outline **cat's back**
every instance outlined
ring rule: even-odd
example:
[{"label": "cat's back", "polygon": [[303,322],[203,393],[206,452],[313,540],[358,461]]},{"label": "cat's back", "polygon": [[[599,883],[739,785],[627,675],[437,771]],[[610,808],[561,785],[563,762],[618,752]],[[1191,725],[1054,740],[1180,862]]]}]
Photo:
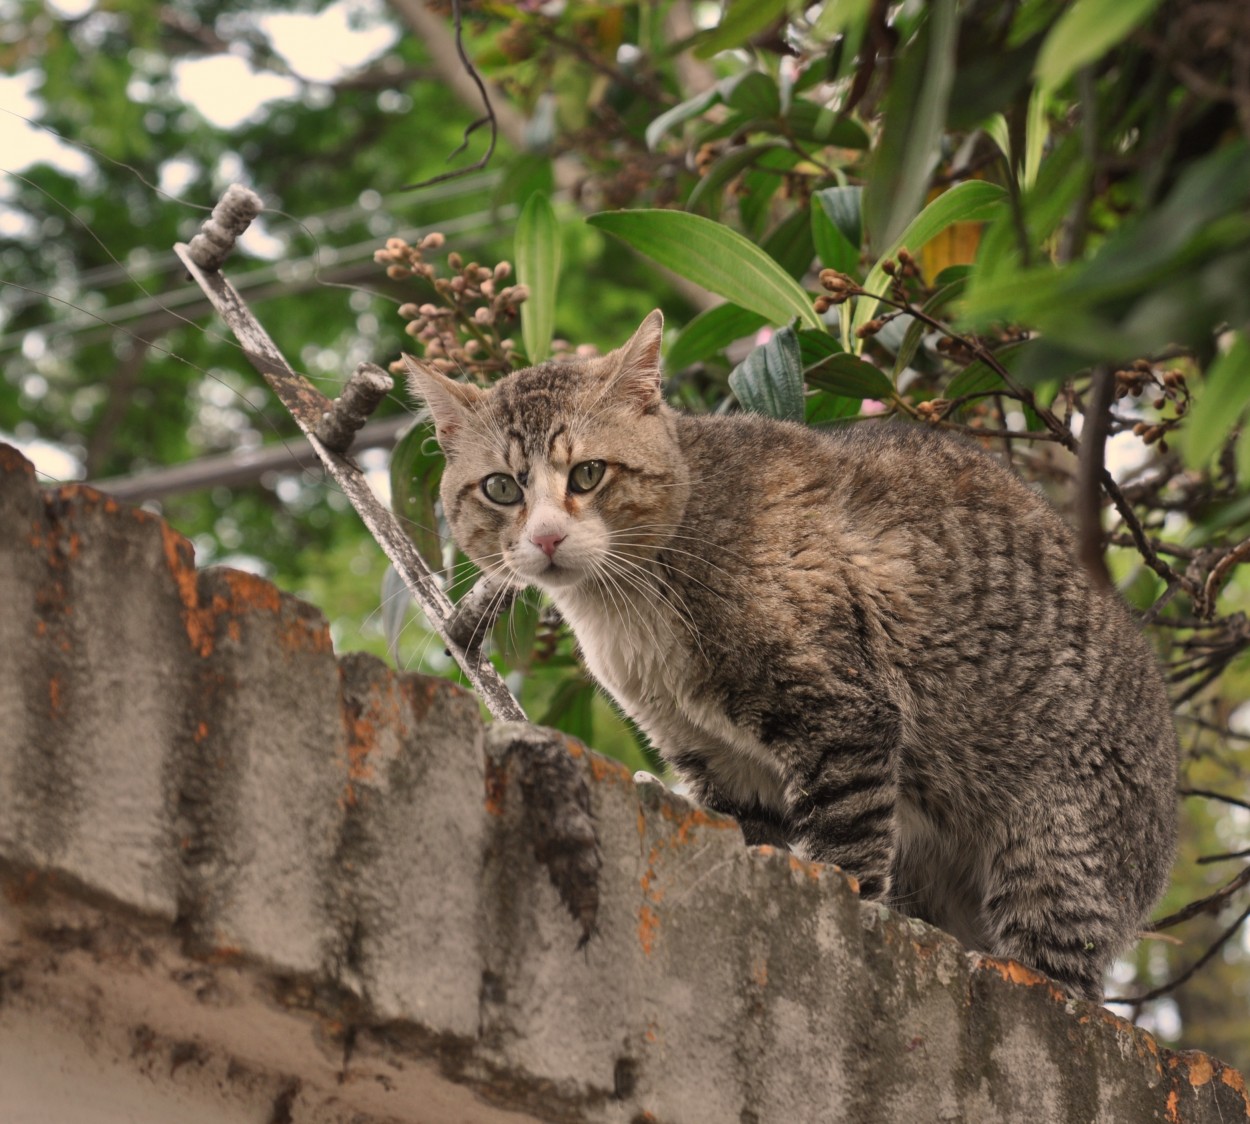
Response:
[{"label": "cat's back", "polygon": [[756,510],[819,517],[821,511],[845,515],[874,528],[910,523],[918,527],[933,525],[953,511],[976,512],[989,519],[1011,517],[1042,526],[1070,549],[1072,535],[1052,507],[1014,474],[967,441],[941,431],[895,422],[865,422],[821,430],[751,414],[722,416],[679,417],[678,438],[696,481],[712,484],[699,492],[700,503],[741,512],[740,502],[748,498],[762,500]]},{"label": "cat's back", "polygon": [[1176,764],[1169,703],[1151,650],[1115,591],[1097,588],[1077,558],[1074,536],[1052,505],[1011,472],[967,441],[916,425],[864,423],[823,431],[749,415],[687,419],[678,426],[694,489],[687,519],[692,536],[719,545],[719,565],[734,576],[736,597],[708,607],[735,617],[727,632],[772,630],[776,652],[809,653],[812,665],[834,657],[830,648],[853,638],[868,675],[887,683],[909,727],[945,744],[961,757],[987,755],[1008,744],[1019,763],[1052,759],[1054,742],[1086,743],[1105,734],[1165,788]]}]

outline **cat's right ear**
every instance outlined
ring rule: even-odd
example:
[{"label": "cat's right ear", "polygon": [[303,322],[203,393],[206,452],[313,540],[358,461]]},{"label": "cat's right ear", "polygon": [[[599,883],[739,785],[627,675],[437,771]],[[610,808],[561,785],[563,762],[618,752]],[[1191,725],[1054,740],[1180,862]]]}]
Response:
[{"label": "cat's right ear", "polygon": [[437,440],[446,453],[454,443],[456,435],[466,422],[470,411],[488,393],[474,385],[453,380],[405,353],[402,357],[407,369],[407,381],[410,393],[428,406],[435,423]]},{"label": "cat's right ear", "polygon": [[607,358],[616,364],[615,380],[645,413],[662,403],[660,354],[663,331],[663,314],[656,308],[645,318],[630,340]]}]

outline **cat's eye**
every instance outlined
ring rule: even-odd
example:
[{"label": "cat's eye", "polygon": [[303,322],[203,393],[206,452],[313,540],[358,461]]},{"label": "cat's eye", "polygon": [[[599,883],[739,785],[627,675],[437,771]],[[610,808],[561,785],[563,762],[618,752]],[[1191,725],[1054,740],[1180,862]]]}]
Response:
[{"label": "cat's eye", "polygon": [[517,482],[512,476],[502,473],[494,473],[484,478],[481,483],[481,488],[484,494],[493,502],[503,505],[510,505],[516,503],[521,497],[521,489]]},{"label": "cat's eye", "polygon": [[576,493],[586,493],[596,487],[603,477],[606,466],[605,462],[601,460],[591,460],[575,465],[569,475],[569,484],[570,490]]}]

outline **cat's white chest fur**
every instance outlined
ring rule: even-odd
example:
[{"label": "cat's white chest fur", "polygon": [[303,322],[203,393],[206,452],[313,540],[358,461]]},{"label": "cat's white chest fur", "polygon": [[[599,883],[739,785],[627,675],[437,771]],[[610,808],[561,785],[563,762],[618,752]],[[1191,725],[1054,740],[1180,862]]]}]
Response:
[{"label": "cat's white chest fur", "polygon": [[556,593],[555,602],[576,635],[589,670],[662,753],[670,756],[693,751],[712,766],[718,784],[730,795],[749,804],[758,800],[763,806],[784,807],[785,779],[776,757],[751,734],[734,726],[718,704],[691,691],[689,684],[689,663],[698,656],[697,638],[658,593],[650,596],[634,593],[614,599],[578,590]]},{"label": "cat's white chest fur", "polygon": [[555,594],[555,603],[574,631],[591,672],[637,720],[642,721],[634,710],[671,695],[687,652],[678,634],[682,627],[669,608],[632,592],[618,592],[613,596],[576,590]]}]

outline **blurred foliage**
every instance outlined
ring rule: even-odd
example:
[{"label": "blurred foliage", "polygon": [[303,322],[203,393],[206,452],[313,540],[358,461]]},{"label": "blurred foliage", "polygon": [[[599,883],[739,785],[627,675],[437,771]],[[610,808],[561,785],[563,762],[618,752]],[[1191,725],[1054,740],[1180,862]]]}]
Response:
[{"label": "blurred foliage", "polygon": [[[0,429],[67,448],[93,479],[295,436],[294,428],[179,278],[167,246],[188,237],[228,181],[252,184],[271,208],[227,271],[288,356],[329,392],[361,358],[390,363],[404,347],[447,361],[485,383],[532,352],[619,344],[652,306],[665,309],[671,400],[693,411],[750,408],[823,425],[869,424],[889,416],[970,434],[1070,511],[1152,633],[1176,695],[1188,788],[1245,799],[1250,580],[1250,446],[1240,422],[1250,400],[1250,74],[1241,45],[1250,40],[1250,7],[1241,0],[947,0],[712,3],[581,0],[466,5],[464,46],[503,109],[520,115],[486,172],[407,194],[404,185],[439,173],[482,107],[450,105],[440,62],[404,24],[405,5],[357,4],[355,18],[396,28],[386,55],[331,83],[303,81],[232,129],[215,127],[179,94],[179,65],[233,51],[259,73],[292,77],[254,8],[217,0],[178,5],[101,2],[69,20],[30,0],[0,5],[0,66],[38,78],[36,119],[80,146],[78,171],[43,162],[9,178],[0,205]],[[404,665],[444,671],[441,651],[419,623],[378,602],[382,566],[340,496],[296,473],[167,500],[163,512],[198,544],[202,561],[243,558],[326,608],[341,643],[396,649]],[[532,718],[567,728],[638,766],[645,753],[578,666],[570,639],[537,602],[521,599],[496,626],[494,652]],[[1186,985],[1129,1013],[1250,1070],[1248,942],[1236,932]],[[1196,860],[1250,848],[1250,810],[1208,797],[1186,796],[1183,851],[1163,914],[1220,889],[1247,859]],[[391,469],[396,506],[459,592],[474,576],[448,546],[433,495],[440,464],[425,427],[400,442]],[[1163,986],[1199,958],[1247,903],[1243,889],[1175,930],[1182,943],[1142,941],[1112,987],[1131,997]],[[439,277],[519,265],[526,329],[488,293],[489,316],[460,315]],[[416,243],[441,232],[434,273],[389,278],[372,256],[392,236]],[[1110,503],[1074,457],[1082,434],[1105,431]],[[698,306],[652,262],[725,298],[718,307]],[[331,5],[280,0],[264,11],[321,12]],[[1077,513],[1092,496],[1105,508],[1100,527]],[[457,160],[469,163],[486,145],[480,128]]]}]

